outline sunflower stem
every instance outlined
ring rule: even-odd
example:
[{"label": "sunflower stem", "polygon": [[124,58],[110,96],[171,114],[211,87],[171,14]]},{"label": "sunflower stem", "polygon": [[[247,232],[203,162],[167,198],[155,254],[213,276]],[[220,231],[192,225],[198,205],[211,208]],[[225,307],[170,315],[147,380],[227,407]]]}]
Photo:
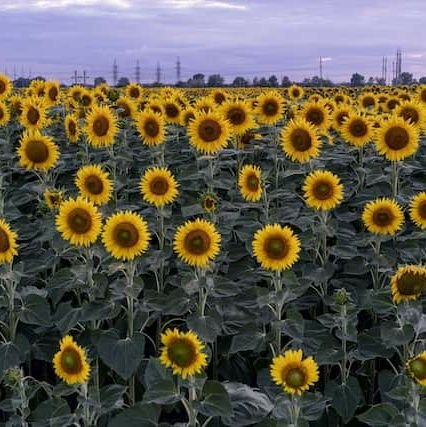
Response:
[{"label": "sunflower stem", "polygon": [[373,289],[376,290],[379,288],[380,281],[379,272],[379,260],[381,248],[381,240],[380,236],[376,236],[373,244],[374,254],[376,259],[373,266]]},{"label": "sunflower stem", "polygon": [[418,386],[414,381],[412,381],[411,388],[411,399],[410,399],[412,403],[411,405],[413,412],[413,421],[415,426],[421,426],[419,414],[420,416],[420,407],[419,409],[420,401],[420,397],[419,393]]},{"label": "sunflower stem", "polygon": [[395,198],[398,196],[399,184],[399,163],[396,161],[392,161],[391,164],[391,181],[392,193],[392,197]]},{"label": "sunflower stem", "polygon": [[197,412],[193,404],[197,399],[197,395],[195,386],[191,384],[189,387],[189,402],[188,400],[189,406],[188,416],[189,418],[188,427],[196,427],[197,425]]},{"label": "sunflower stem", "polygon": [[301,410],[300,405],[300,401],[299,396],[295,395],[292,395],[291,400],[291,405],[290,418],[291,418],[290,422],[291,422],[289,427],[298,427],[299,422],[300,410]]},{"label": "sunflower stem", "polygon": [[346,385],[347,374],[346,369],[347,371],[347,307],[344,303],[341,307],[341,327],[342,341],[342,345],[343,359],[341,367],[342,385]]},{"label": "sunflower stem", "polygon": [[275,289],[277,302],[276,305],[276,336],[275,340],[276,348],[276,353],[277,355],[281,353],[281,322],[283,305],[282,294],[281,296],[282,288],[282,284],[281,271],[279,270],[274,273],[273,281]]},{"label": "sunflower stem", "polygon": [[362,146],[361,145],[358,149],[358,157],[359,175],[358,173],[359,179],[359,189],[363,189],[365,182],[365,174],[363,170],[364,162],[364,147]]},{"label": "sunflower stem", "polygon": [[208,183],[207,181],[208,188],[208,192],[211,193],[213,192],[214,186],[214,180],[213,182],[214,176],[214,168],[215,170],[214,160],[213,158],[209,158],[208,161]]},{"label": "sunflower stem", "polygon": [[263,185],[262,192],[262,196],[264,208],[265,219],[265,223],[268,224],[269,222],[269,201],[267,195],[266,187],[264,186]]},{"label": "sunflower stem", "polygon": [[87,427],[91,426],[90,408],[88,404],[88,385],[86,381],[85,383],[81,384],[81,392],[83,396],[84,400],[83,405],[83,416],[84,426]]},{"label": "sunflower stem", "polygon": [[205,287],[206,273],[206,269],[202,268],[199,271],[199,308],[198,306],[200,318],[205,316],[205,309],[207,302],[208,293],[208,289]]},{"label": "sunflower stem", "polygon": [[[133,289],[134,278],[136,269],[136,264],[134,261],[130,261],[127,265],[127,284],[129,288],[129,294],[127,297],[128,313],[127,311],[128,324],[127,337],[132,339],[134,332],[134,298],[132,293]],[[130,404],[132,407],[135,403],[135,378],[133,374],[129,380],[129,398]]]}]

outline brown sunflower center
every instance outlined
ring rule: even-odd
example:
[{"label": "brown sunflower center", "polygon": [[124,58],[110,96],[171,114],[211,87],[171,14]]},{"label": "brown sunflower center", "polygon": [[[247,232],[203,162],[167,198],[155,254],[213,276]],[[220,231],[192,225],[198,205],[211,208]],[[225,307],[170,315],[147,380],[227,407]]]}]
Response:
[{"label": "brown sunflower center", "polygon": [[395,109],[398,104],[399,106],[400,102],[396,99],[392,99],[388,101],[387,104],[388,109],[391,110]]},{"label": "brown sunflower center", "polygon": [[129,92],[129,96],[133,98],[139,98],[140,94],[139,89],[137,88],[131,88]]},{"label": "brown sunflower center", "polygon": [[71,121],[68,124],[68,131],[71,136],[75,136],[77,131],[77,128],[75,122]]},{"label": "brown sunflower center", "polygon": [[425,275],[413,272],[405,272],[397,281],[397,287],[400,294],[405,295],[416,295],[420,293],[426,289],[426,279]]},{"label": "brown sunflower center", "polygon": [[205,198],[205,199],[203,204],[205,209],[210,210],[214,208],[216,203],[214,199],[209,197]]},{"label": "brown sunflower center", "polygon": [[389,209],[385,208],[383,208],[376,210],[373,214],[373,221],[376,225],[381,227],[385,227],[391,224],[394,218],[394,217],[392,213]]},{"label": "brown sunflower center", "polygon": [[274,100],[273,99],[265,101],[262,107],[263,113],[267,116],[273,116],[277,114],[279,110],[279,104]]},{"label": "brown sunflower center", "polygon": [[115,243],[122,247],[129,248],[133,246],[138,242],[139,238],[139,234],[138,230],[134,224],[127,222],[123,222],[116,225],[113,234]]},{"label": "brown sunflower center", "polygon": [[6,252],[10,247],[10,243],[8,235],[4,230],[0,228],[0,252]]},{"label": "brown sunflower center", "polygon": [[363,98],[362,103],[363,107],[367,108],[375,105],[375,99],[372,97],[368,96],[368,97]]},{"label": "brown sunflower center", "polygon": [[409,367],[411,372],[415,378],[419,380],[423,380],[426,379],[426,361],[422,358],[416,358],[409,363]]},{"label": "brown sunflower center", "polygon": [[49,98],[53,101],[57,101],[58,91],[57,87],[51,87],[48,92],[48,94]]},{"label": "brown sunflower center", "polygon": [[260,183],[259,178],[255,175],[257,174],[250,174],[247,178],[246,180],[246,184],[249,190],[252,191],[256,191],[259,189]]},{"label": "brown sunflower center", "polygon": [[49,157],[49,150],[47,146],[43,141],[37,140],[30,140],[26,146],[25,151],[26,155],[31,162],[36,163],[42,163],[46,161]]},{"label": "brown sunflower center", "polygon": [[225,101],[225,96],[221,93],[216,93],[214,96],[215,103],[220,105],[221,104]]},{"label": "brown sunflower center", "polygon": [[312,108],[307,112],[306,117],[307,121],[308,121],[315,125],[320,125],[324,120],[324,114],[320,109],[314,108]]},{"label": "brown sunflower center", "polygon": [[184,338],[180,338],[175,341],[169,344],[167,351],[168,357],[172,362],[180,367],[184,368],[189,366],[195,361],[196,355],[196,350],[192,342]]},{"label": "brown sunflower center", "polygon": [[255,138],[255,134],[253,132],[247,131],[249,132],[244,133],[241,138],[240,141],[243,145],[248,144],[251,140]]},{"label": "brown sunflower center", "polygon": [[291,142],[294,149],[298,151],[303,152],[309,150],[312,146],[312,139],[310,133],[304,129],[295,129],[292,133],[290,137]]},{"label": "brown sunflower center", "polygon": [[359,119],[354,119],[351,123],[349,127],[349,132],[355,137],[361,137],[365,136],[368,132],[368,128],[366,124],[363,120]]},{"label": "brown sunflower center", "polygon": [[104,184],[102,179],[99,176],[95,175],[89,175],[85,180],[85,186],[88,191],[92,194],[94,195],[98,195],[102,193],[104,188]]},{"label": "brown sunflower center", "polygon": [[426,200],[423,200],[418,206],[417,211],[418,215],[423,219],[426,219]]},{"label": "brown sunflower center", "polygon": [[167,180],[163,177],[155,177],[150,183],[150,191],[154,194],[159,196],[163,196],[164,195],[168,192],[169,188],[169,184]]},{"label": "brown sunflower center", "polygon": [[306,376],[304,372],[299,368],[291,368],[287,373],[285,377],[285,383],[289,386],[293,388],[297,388],[301,387],[305,384],[306,380]]},{"label": "brown sunflower center", "polygon": [[0,106],[0,120],[3,119],[3,118],[5,115],[3,110]]},{"label": "brown sunflower center", "polygon": [[156,137],[159,133],[160,129],[159,125],[156,120],[152,119],[147,119],[144,125],[144,130],[146,134],[150,137]]},{"label": "brown sunflower center", "polygon": [[321,200],[326,200],[330,198],[333,194],[333,188],[328,181],[318,181],[313,187],[312,191],[315,198]]},{"label": "brown sunflower center", "polygon": [[199,229],[197,230],[193,230],[188,233],[184,240],[184,246],[187,251],[193,254],[198,255],[203,254],[209,250],[211,243],[210,236],[203,230]]},{"label": "brown sunflower center", "polygon": [[227,116],[232,125],[240,125],[245,122],[246,116],[246,115],[243,109],[236,107],[228,111]]},{"label": "brown sunflower center", "polygon": [[118,105],[120,109],[124,110],[119,113],[119,114],[121,118],[125,118],[130,116],[131,114],[131,110],[129,106],[126,102],[120,102]]},{"label": "brown sunflower center", "polygon": [[403,108],[400,114],[400,115],[403,119],[407,121],[411,121],[414,125],[415,124],[419,121],[419,115],[418,111],[414,108],[408,107],[404,107],[406,108]]},{"label": "brown sunflower center", "polygon": [[406,129],[399,126],[394,126],[387,131],[385,135],[385,142],[387,146],[393,150],[400,150],[406,147],[409,143],[409,135]]},{"label": "brown sunflower center", "polygon": [[165,107],[165,111],[166,115],[170,118],[176,118],[179,114],[179,110],[176,105],[172,104],[166,104]]},{"label": "brown sunflower center", "polygon": [[76,208],[69,212],[67,220],[69,228],[76,234],[82,234],[86,233],[91,229],[92,223],[92,218],[89,212],[82,208]]},{"label": "brown sunflower center", "polygon": [[61,368],[68,374],[77,374],[81,372],[83,366],[81,358],[79,353],[75,350],[71,348],[63,350],[61,357]]},{"label": "brown sunflower center", "polygon": [[31,106],[30,106],[27,113],[27,118],[30,124],[34,125],[38,122],[40,118],[40,114],[38,110],[35,107]]},{"label": "brown sunflower center", "polygon": [[87,95],[83,95],[81,98],[81,101],[82,105],[87,107],[88,106],[92,103],[92,99],[91,97]]},{"label": "brown sunflower center", "polygon": [[199,124],[198,129],[198,134],[201,139],[206,142],[212,142],[216,140],[220,137],[221,133],[222,130],[220,125],[217,121],[210,119],[205,119]]},{"label": "brown sunflower center", "polygon": [[99,116],[94,120],[93,125],[93,132],[94,132],[96,136],[101,137],[107,135],[110,125],[108,118],[104,116]]},{"label": "brown sunflower center", "polygon": [[0,94],[3,94],[6,90],[6,83],[2,80],[0,78]]},{"label": "brown sunflower center", "polygon": [[279,260],[284,258],[289,252],[289,248],[285,239],[282,236],[278,235],[276,236],[272,236],[266,239],[264,246],[264,250],[268,257]]},{"label": "brown sunflower center", "polygon": [[293,89],[292,94],[294,98],[298,98],[300,96],[300,92],[299,89]]},{"label": "brown sunflower center", "polygon": [[336,105],[337,104],[342,103],[344,101],[344,97],[340,95],[337,95],[335,98]]}]

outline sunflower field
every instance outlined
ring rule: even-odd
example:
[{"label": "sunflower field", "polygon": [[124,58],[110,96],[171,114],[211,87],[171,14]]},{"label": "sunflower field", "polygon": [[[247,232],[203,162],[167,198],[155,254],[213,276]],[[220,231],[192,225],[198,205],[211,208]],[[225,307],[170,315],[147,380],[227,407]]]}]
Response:
[{"label": "sunflower field", "polygon": [[125,427],[172,426],[207,427],[230,426],[291,427],[365,426],[426,427],[426,139],[426,86],[336,88],[206,89],[146,88],[133,83],[124,88],[64,86],[55,81],[33,81],[28,89],[15,89],[7,76],[0,74],[0,426],[96,426]]}]

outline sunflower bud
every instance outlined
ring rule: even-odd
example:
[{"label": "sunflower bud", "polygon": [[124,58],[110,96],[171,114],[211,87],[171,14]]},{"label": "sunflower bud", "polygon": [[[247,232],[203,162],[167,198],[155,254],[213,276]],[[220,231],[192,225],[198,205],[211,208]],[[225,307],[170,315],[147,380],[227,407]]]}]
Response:
[{"label": "sunflower bud", "polygon": [[337,305],[344,305],[348,303],[350,294],[343,288],[341,288],[335,292],[334,298]]}]

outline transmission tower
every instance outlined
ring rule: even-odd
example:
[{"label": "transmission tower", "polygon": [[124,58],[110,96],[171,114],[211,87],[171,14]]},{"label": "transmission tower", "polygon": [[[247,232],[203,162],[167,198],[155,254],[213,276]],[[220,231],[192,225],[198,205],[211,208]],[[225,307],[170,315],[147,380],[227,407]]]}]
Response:
[{"label": "transmission tower", "polygon": [[320,80],[322,84],[323,78],[323,65],[322,56],[320,56],[319,61],[319,68]]},{"label": "transmission tower", "polygon": [[118,65],[116,59],[114,59],[113,68],[113,85],[116,86],[118,79]]},{"label": "transmission tower", "polygon": [[180,82],[181,80],[181,64],[179,56],[177,59],[176,66],[176,72],[177,82]]},{"label": "transmission tower", "polygon": [[140,63],[138,59],[137,62],[135,72],[135,79],[138,84],[140,84],[141,74]]},{"label": "transmission tower", "polygon": [[156,83],[160,83],[161,81],[161,68],[160,63],[157,63],[156,72]]}]

